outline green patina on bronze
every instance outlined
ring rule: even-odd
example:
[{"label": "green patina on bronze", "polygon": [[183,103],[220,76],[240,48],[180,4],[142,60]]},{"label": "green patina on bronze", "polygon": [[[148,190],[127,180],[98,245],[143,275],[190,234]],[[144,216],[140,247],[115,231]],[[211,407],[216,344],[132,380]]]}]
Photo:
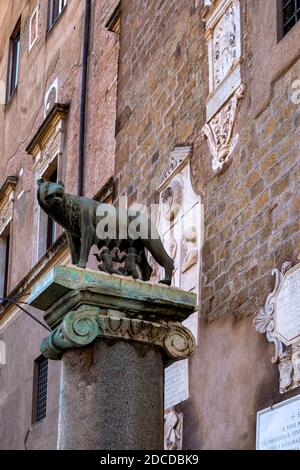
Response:
[{"label": "green patina on bronze", "polygon": [[[165,318],[171,317],[177,321],[182,321],[195,311],[196,295],[177,288],[170,288],[159,284],[157,285],[114,275],[110,275],[96,271],[79,269],[73,267],[55,266],[41,281],[32,292],[29,302],[33,307],[46,311],[45,318],[50,327],[62,319],[59,314],[60,309],[65,314],[65,303],[71,299],[66,308],[70,309],[70,304],[80,306],[82,303],[137,313],[143,312],[144,315],[159,316]],[[64,302],[60,301],[64,297]]]},{"label": "green patina on bronze", "polygon": [[113,340],[125,340],[147,344],[162,348],[168,357],[177,360],[189,357],[194,350],[195,344],[193,335],[179,323],[189,317],[196,309],[196,295],[176,288],[171,288],[99,272],[64,266],[57,266],[40,281],[32,293],[28,302],[34,307],[45,311],[44,318],[53,331],[51,335],[43,341],[41,348],[42,353],[49,359],[59,360],[64,351],[89,345],[97,338],[103,338]]}]

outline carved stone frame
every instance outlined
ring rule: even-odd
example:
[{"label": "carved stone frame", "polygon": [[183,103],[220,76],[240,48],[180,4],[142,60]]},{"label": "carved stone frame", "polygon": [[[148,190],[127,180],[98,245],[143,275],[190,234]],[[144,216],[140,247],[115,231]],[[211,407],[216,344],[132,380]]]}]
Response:
[{"label": "carved stone frame", "polygon": [[271,272],[275,278],[275,283],[273,291],[268,296],[266,302],[263,308],[259,309],[255,314],[253,324],[258,332],[266,335],[267,341],[274,344],[275,349],[275,353],[272,359],[272,363],[278,364],[280,379],[280,393],[285,393],[300,386],[300,341],[295,341],[284,344],[281,337],[276,328],[276,300],[279,293],[288,273],[293,271],[294,261],[288,261],[283,264],[281,269],[275,269]]},{"label": "carved stone frame", "polygon": [[[56,103],[43,122],[26,149],[27,153],[33,157],[33,167],[35,175],[35,181],[47,174],[56,159],[57,161],[58,178],[62,178],[62,157],[64,152],[65,146],[66,120],[68,115],[69,105]],[[43,215],[36,199],[35,201],[35,208],[34,229],[38,239],[33,240],[33,266],[37,263],[41,255],[39,246],[41,218]]]}]

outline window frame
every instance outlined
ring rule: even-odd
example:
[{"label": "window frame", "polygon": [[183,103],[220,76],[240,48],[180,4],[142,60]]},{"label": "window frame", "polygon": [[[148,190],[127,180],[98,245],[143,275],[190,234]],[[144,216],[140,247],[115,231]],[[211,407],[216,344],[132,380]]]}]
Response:
[{"label": "window frame", "polygon": [[[49,373],[49,361],[42,354],[34,361],[33,380],[33,384],[32,407],[32,424],[36,425],[42,422],[47,416],[48,393]],[[43,416],[39,418],[38,414],[39,410],[39,401],[41,389],[40,385],[41,365],[46,363],[46,391],[43,397],[44,402],[45,406],[45,411]]]},{"label": "window frame", "polygon": [[[38,231],[37,248],[38,252],[37,259],[41,259],[55,243],[58,237],[58,226],[39,206],[38,225]],[[45,180],[45,181],[54,182],[53,174],[58,182],[59,176],[59,154],[56,154],[54,157],[42,173],[36,174],[36,180],[41,178]]]},{"label": "window frame", "polygon": [[119,2],[115,8],[107,22],[106,21],[105,28],[109,31],[118,34],[120,34],[121,26],[121,1],[119,1]]},{"label": "window frame", "polygon": [[8,103],[17,88],[18,84],[20,65],[21,40],[21,17],[19,19],[10,38],[9,43],[8,73],[7,76],[7,91],[6,102]]},{"label": "window frame", "polygon": [[[300,5],[299,7],[297,6],[298,0],[278,0],[278,9],[279,31],[279,39],[283,39],[297,24],[300,20]],[[284,23],[284,9],[291,3],[293,3],[294,7],[294,12],[293,14],[288,21]],[[293,18],[296,21],[287,30],[285,29],[288,24],[292,22]]]},{"label": "window frame", "polygon": [[[68,0],[48,0],[48,4],[47,23],[47,33],[49,33],[63,13],[68,3]],[[54,18],[54,14],[55,2],[57,1],[59,2],[58,7],[58,12]]]},{"label": "window frame", "polygon": [[[38,34],[39,16],[39,4],[37,4],[34,9],[30,18],[29,25],[29,53],[38,39]],[[36,31],[36,35],[32,43],[31,40],[32,28],[33,24],[34,16],[36,16],[35,23]]]},{"label": "window frame", "polygon": [[9,275],[10,261],[11,241],[11,224],[9,224],[7,228],[7,233],[5,239],[5,245],[6,243],[5,250],[5,256],[4,273],[3,292],[3,296],[5,299],[8,295],[9,291]]}]

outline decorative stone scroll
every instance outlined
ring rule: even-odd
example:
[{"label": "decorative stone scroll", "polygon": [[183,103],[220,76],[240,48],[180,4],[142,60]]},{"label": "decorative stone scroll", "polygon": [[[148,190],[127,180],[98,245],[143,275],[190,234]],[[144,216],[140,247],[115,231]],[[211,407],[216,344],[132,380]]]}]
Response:
[{"label": "decorative stone scroll", "polygon": [[44,340],[41,347],[41,351],[46,358],[54,360],[60,360],[63,352],[67,350],[86,346],[92,343],[97,337],[102,338],[118,340],[125,340],[152,345],[163,349],[169,358],[176,360],[184,359],[190,356],[193,352],[195,348],[195,341],[193,336],[188,329],[184,328],[179,322],[162,322],[150,321],[122,316],[121,318],[113,314],[101,314],[100,308],[84,305],[77,310],[69,312],[64,318],[63,322],[53,331],[49,337]]},{"label": "decorative stone scroll", "polygon": [[205,35],[208,47],[209,75],[209,94],[206,106],[207,121],[203,129],[203,135],[207,138],[213,160],[213,170],[217,172],[221,170],[226,162],[230,159],[238,140],[239,135],[233,136],[233,130],[236,118],[238,102],[244,96],[244,89],[241,78],[241,63],[242,59],[241,42],[241,17],[239,0],[216,0],[205,2],[203,18],[205,23]]},{"label": "decorative stone scroll", "polygon": [[300,264],[293,267],[293,262],[285,262],[280,270],[276,269],[271,273],[275,276],[275,285],[273,290],[268,297],[265,306],[256,313],[254,320],[254,325],[258,332],[266,335],[268,342],[272,342],[275,347],[275,354],[271,361],[278,364],[280,379],[280,393],[284,393],[300,386]]},{"label": "decorative stone scroll", "polygon": [[186,320],[196,309],[196,295],[174,288],[170,289],[162,285],[157,285],[114,275],[71,267],[57,266],[48,273],[32,291],[28,303],[34,307],[45,311],[44,317],[52,332],[42,343],[41,350],[45,357],[54,360],[59,360],[64,351],[89,345],[99,338],[128,341],[151,345],[162,349],[169,359],[178,360],[188,358],[195,349],[195,340],[190,330],[182,326],[182,321]]}]

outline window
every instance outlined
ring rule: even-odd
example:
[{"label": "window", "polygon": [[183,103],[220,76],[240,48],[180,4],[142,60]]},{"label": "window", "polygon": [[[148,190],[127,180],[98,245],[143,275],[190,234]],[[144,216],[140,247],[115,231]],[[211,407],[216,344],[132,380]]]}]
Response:
[{"label": "window", "polygon": [[49,0],[48,3],[48,31],[49,31],[56,21],[57,19],[60,15],[65,7],[67,3],[67,0]]},{"label": "window", "polygon": [[[49,249],[53,244],[56,238],[56,234],[55,225],[54,221],[48,215],[47,226],[47,234],[46,249]],[[50,178],[48,178],[50,182],[57,182],[57,168],[55,168],[55,169],[49,177]]]},{"label": "window", "polygon": [[110,32],[119,33],[120,33],[121,23],[121,1],[117,6],[113,13],[108,21],[105,26]]},{"label": "window", "polygon": [[7,100],[9,100],[17,86],[18,80],[19,71],[20,49],[20,36],[21,24],[20,19],[10,39],[9,63],[8,77],[7,92]]},{"label": "window", "polygon": [[[38,242],[37,246],[38,250],[38,259],[40,259],[44,256],[48,249],[50,249],[54,243],[57,237],[57,225],[44,211],[39,209],[39,215]],[[57,182],[57,177],[58,173],[57,168],[58,161],[57,156],[49,165],[46,171],[45,171],[36,179],[42,178],[47,181],[53,182]]]},{"label": "window", "polygon": [[42,356],[35,361],[34,366],[34,376],[33,399],[33,407],[32,420],[34,424],[41,421],[46,417],[47,411],[47,396],[48,374],[48,360]]},{"label": "window", "polygon": [[30,19],[29,30],[29,51],[31,50],[37,39],[38,35],[38,5],[37,5]]},{"label": "window", "polygon": [[283,19],[282,17],[283,25],[283,35],[286,35],[291,29],[300,19],[300,0],[282,0],[282,5]]},{"label": "window", "polygon": [[8,294],[9,267],[10,249],[10,223],[6,228],[4,234],[2,234],[0,241],[0,266],[1,270],[0,277],[0,298],[6,298]]}]

